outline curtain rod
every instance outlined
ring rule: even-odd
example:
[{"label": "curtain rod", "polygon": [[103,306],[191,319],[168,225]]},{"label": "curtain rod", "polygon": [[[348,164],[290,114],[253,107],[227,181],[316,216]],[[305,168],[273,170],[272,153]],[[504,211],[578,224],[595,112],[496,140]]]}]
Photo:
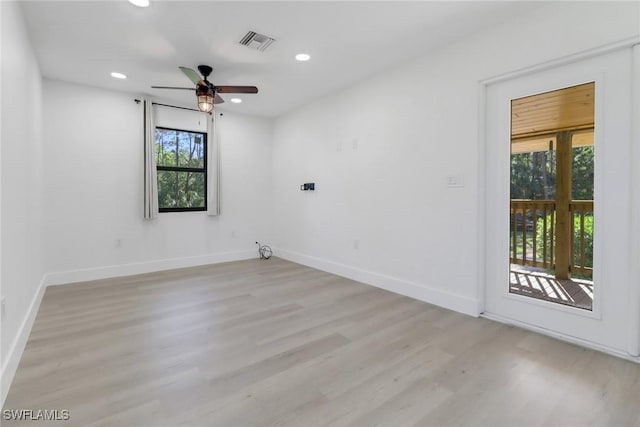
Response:
[{"label": "curtain rod", "polygon": [[[152,102],[152,105],[155,105],[168,107],[173,108],[186,110],[190,111],[201,112],[203,112],[199,110],[186,107],[176,106],[167,104],[159,103]],[[134,99],[135,103],[139,103],[142,101],[139,99]],[[210,115],[213,113],[211,112],[209,113],[205,113]]]}]

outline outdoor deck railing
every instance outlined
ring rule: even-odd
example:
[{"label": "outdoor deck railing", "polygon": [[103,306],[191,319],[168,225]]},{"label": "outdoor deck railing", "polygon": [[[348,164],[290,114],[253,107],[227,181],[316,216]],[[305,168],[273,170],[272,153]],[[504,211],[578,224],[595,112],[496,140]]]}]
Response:
[{"label": "outdoor deck railing", "polygon": [[[511,231],[510,242],[510,263],[543,268],[550,270],[555,269],[555,232],[556,200],[511,200],[510,214],[510,227]],[[593,254],[593,200],[586,201],[571,201],[569,208],[574,221],[571,221],[571,261],[570,272],[587,276],[592,276]]]}]

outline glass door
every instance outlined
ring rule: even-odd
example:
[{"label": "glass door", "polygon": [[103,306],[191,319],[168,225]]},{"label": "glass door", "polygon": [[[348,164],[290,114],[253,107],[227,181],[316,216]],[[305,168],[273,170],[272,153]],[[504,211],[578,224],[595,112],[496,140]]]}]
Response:
[{"label": "glass door", "polygon": [[593,285],[594,171],[595,81],[583,84],[511,100],[510,169],[510,204],[509,208],[510,248],[509,254],[510,266],[509,292],[537,299],[593,311]]},{"label": "glass door", "polygon": [[629,229],[631,222],[631,117],[632,57],[630,48],[616,51],[538,72],[525,74],[488,85],[486,94],[485,221],[486,237],[484,246],[486,260],[485,315],[617,352],[626,352],[637,347],[638,326],[629,321],[632,309],[627,301],[634,283],[630,256],[631,240]]}]

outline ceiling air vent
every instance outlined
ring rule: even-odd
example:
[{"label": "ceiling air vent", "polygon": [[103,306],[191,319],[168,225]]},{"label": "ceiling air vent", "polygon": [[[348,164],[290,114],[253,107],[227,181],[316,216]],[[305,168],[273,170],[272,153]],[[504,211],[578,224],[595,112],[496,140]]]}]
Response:
[{"label": "ceiling air vent", "polygon": [[251,31],[249,31],[240,41],[239,43],[250,48],[261,51],[265,51],[276,39]]}]

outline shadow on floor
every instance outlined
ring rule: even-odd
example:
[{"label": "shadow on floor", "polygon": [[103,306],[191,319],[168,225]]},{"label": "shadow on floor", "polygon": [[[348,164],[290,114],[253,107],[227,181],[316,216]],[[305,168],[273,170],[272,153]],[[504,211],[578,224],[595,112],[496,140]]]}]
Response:
[{"label": "shadow on floor", "polygon": [[542,271],[512,264],[510,274],[510,293],[517,294],[579,308],[588,310],[592,310],[593,304],[593,282],[585,280],[572,279],[566,280],[557,280],[554,276]]}]

